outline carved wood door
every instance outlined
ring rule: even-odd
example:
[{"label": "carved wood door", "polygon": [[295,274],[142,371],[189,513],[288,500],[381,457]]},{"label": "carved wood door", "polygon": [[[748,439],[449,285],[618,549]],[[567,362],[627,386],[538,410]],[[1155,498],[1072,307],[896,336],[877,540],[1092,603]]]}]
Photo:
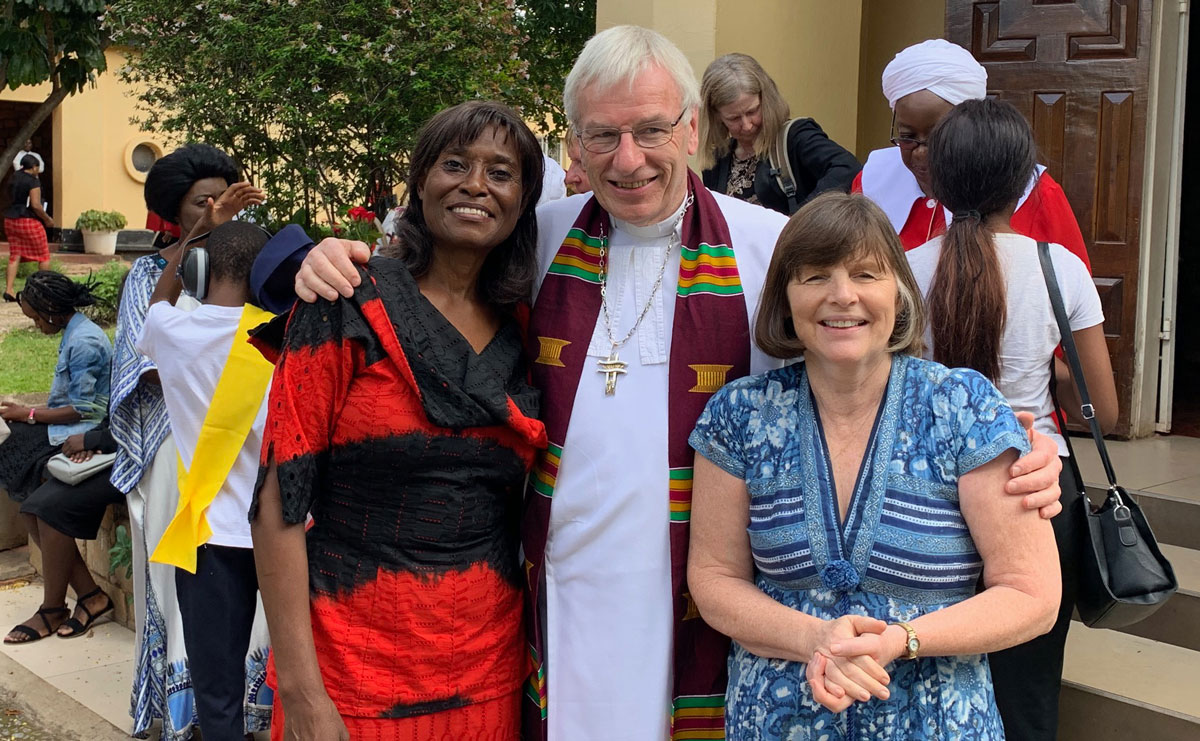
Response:
[{"label": "carved wood door", "polygon": [[1142,188],[1150,64],[1151,0],[1003,0],[987,2],[947,0],[946,38],[967,48],[988,69],[988,92],[1016,105],[1031,122],[1040,151],[1040,161],[1062,186],[1075,213],[1087,245],[1092,271],[1103,305],[1106,335],[1116,377],[1120,412],[1117,434],[1128,435],[1134,368]]}]

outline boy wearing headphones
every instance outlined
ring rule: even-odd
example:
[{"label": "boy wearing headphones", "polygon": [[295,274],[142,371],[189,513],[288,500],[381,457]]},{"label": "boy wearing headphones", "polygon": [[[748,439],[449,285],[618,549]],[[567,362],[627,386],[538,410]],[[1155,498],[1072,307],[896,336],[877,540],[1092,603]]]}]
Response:
[{"label": "boy wearing headphones", "polygon": [[[257,580],[247,515],[257,474],[271,366],[246,340],[248,331],[273,316],[252,303],[249,279],[252,264],[269,237],[256,225],[230,221],[199,237],[192,237],[162,272],[136,347],[157,365],[173,435],[178,446],[180,505],[150,560],[174,565],[178,596],[200,728],[206,739],[243,739],[246,670],[257,603]],[[203,304],[189,313],[172,305],[182,287]],[[254,647],[251,657],[267,652],[264,645]]]}]

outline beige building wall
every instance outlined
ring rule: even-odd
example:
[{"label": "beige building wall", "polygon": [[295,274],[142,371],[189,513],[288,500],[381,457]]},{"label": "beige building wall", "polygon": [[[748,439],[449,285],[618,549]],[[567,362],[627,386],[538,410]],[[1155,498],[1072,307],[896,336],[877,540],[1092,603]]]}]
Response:
[{"label": "beige building wall", "polygon": [[930,38],[944,38],[945,14],[945,0],[862,0],[862,14],[858,88],[857,93],[858,109],[856,147],[847,145],[863,162],[871,150],[889,146],[891,111],[881,91],[881,76],[884,68],[899,51],[908,46]]},{"label": "beige building wall", "polygon": [[[790,106],[792,116],[812,117],[830,137],[852,152],[856,149],[858,106],[857,98],[861,13],[864,0],[721,0],[718,4],[716,56],[734,52],[744,53],[754,57],[774,80]],[[704,66],[696,67],[697,75],[702,75]]]},{"label": "beige building wall", "polygon": [[[111,49],[106,52],[108,71],[98,77],[94,86],[64,100],[52,116],[54,163],[51,173],[56,203],[50,206],[57,226],[73,227],[79,214],[88,209],[114,210],[124,213],[131,229],[145,226],[146,212],[143,196],[144,173],[139,172],[132,166],[131,153],[136,144],[146,143],[160,154],[169,147],[158,136],[142,132],[129,120],[135,113],[131,89],[117,78],[116,71],[126,62],[123,51]],[[2,91],[0,100],[39,103],[49,94],[49,84]]]},{"label": "beige building wall", "polygon": [[755,57],[777,83],[795,115],[815,118],[831,137],[853,152],[858,125],[857,96],[862,0],[637,0],[597,0],[597,30],[621,24],[642,25],[660,31],[684,51],[699,78],[709,63],[719,55],[738,51]]}]

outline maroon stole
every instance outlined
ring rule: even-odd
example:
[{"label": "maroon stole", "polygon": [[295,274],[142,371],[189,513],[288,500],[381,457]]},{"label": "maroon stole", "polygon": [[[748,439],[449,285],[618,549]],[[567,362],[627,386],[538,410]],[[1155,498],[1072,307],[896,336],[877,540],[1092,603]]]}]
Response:
[{"label": "maroon stole", "polygon": [[[669,366],[668,471],[664,471],[664,492],[669,498],[672,583],[675,626],[672,739],[723,739],[723,711],[729,641],[701,621],[685,581],[691,499],[693,452],[686,441],[710,396],[726,382],[749,374],[750,346],[748,313],[726,222],[713,197],[690,170],[688,186],[695,199],[682,220],[682,256],[676,293]],[[609,216],[593,196],[583,208],[546,273],[534,307],[527,341],[534,384],[543,392],[542,415],[550,442],[531,473],[522,526],[528,599],[527,610],[532,666],[523,707],[526,739],[545,739],[547,707],[543,636],[537,610],[556,475],[582,373],[596,370],[596,359],[586,356],[601,308],[600,282],[601,224]]]}]

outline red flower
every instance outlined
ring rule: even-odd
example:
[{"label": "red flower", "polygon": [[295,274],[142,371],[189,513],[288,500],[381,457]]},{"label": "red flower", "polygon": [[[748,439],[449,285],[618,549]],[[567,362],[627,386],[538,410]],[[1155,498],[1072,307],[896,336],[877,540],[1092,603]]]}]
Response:
[{"label": "red flower", "polygon": [[374,216],[373,212],[366,208],[361,206],[357,206],[349,209],[346,215],[351,219],[357,221],[369,222],[373,220]]}]

